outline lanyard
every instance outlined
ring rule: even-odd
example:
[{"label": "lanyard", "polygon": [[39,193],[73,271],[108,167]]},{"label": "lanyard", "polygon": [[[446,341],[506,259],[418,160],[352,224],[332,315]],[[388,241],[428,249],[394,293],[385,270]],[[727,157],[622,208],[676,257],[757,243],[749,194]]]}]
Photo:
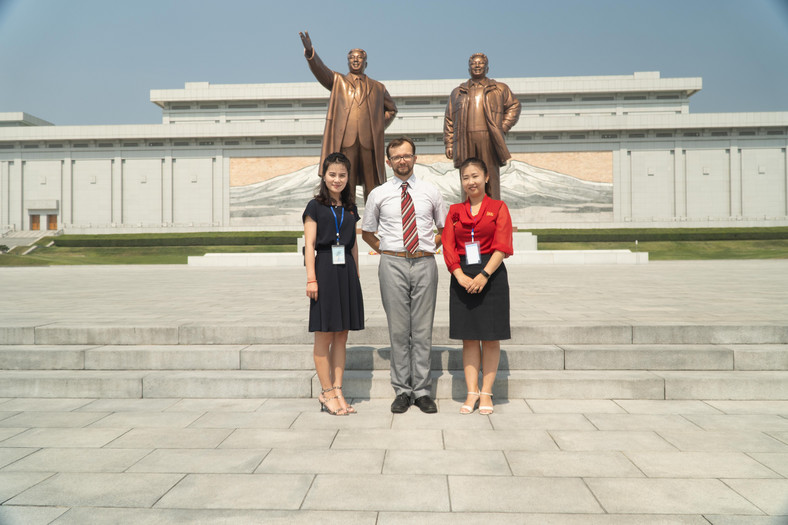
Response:
[{"label": "lanyard", "polygon": [[343,223],[344,217],[344,207],[342,207],[342,211],[341,218],[338,222],[337,217],[333,206],[331,206],[331,210],[335,220],[336,232],[336,244],[339,245],[340,233],[340,229]]},{"label": "lanyard", "polygon": [[473,219],[473,225],[471,231],[471,242],[475,242],[474,231],[475,233],[475,228],[477,224],[479,216],[481,215],[483,201],[480,205],[479,212],[475,217],[472,213],[472,210],[470,202],[470,198],[467,202],[468,206],[468,215]]}]

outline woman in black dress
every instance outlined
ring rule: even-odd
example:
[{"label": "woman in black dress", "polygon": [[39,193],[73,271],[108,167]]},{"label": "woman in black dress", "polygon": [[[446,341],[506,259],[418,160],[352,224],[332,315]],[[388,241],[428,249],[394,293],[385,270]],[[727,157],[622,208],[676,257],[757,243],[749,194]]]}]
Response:
[{"label": "woman in black dress", "polygon": [[346,344],[349,330],[360,330],[364,328],[363,299],[359,280],[358,259],[358,248],[356,244],[356,223],[359,219],[358,211],[348,184],[350,161],[341,153],[334,153],[327,156],[323,165],[321,180],[318,194],[309,202],[303,215],[305,242],[305,260],[307,275],[306,294],[310,299],[309,331],[314,333],[314,363],[322,391],[318,399],[321,409],[332,415],[347,415],[355,412],[354,408],[347,403],[342,393],[342,387],[346,356]]}]

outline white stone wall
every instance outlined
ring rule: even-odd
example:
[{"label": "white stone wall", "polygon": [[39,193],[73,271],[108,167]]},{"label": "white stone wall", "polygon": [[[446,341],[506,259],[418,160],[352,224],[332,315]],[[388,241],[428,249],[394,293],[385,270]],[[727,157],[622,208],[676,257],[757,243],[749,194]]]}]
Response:
[{"label": "white stone wall", "polygon": [[[58,214],[58,225],[70,229],[132,228],[136,229],[231,228],[230,201],[230,158],[235,157],[318,157],[328,92],[315,82],[282,84],[214,85],[188,82],[183,90],[151,90],[151,100],[162,108],[163,124],[123,126],[57,126],[23,113],[0,113],[0,144],[0,229],[29,229],[31,213],[42,214],[42,227],[46,228],[46,214]],[[654,71],[621,76],[504,79],[523,102],[523,115],[506,139],[512,153],[585,152],[612,151],[613,226],[635,223],[724,226],[736,221],[750,225],[788,222],[788,112],[689,114],[689,98],[702,87],[700,78],[663,79]],[[418,153],[442,156],[443,111],[449,92],[465,79],[384,81],[400,107],[396,121],[387,129],[387,139],[406,133],[417,141]],[[583,213],[575,227],[593,223],[593,213]],[[300,228],[300,220],[292,224],[278,223],[274,226]]]}]

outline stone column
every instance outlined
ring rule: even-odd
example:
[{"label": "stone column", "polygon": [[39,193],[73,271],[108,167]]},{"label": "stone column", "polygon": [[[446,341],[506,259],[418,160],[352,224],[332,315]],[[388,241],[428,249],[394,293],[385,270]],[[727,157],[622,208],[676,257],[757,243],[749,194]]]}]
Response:
[{"label": "stone column", "polygon": [[174,164],[177,160],[172,158],[171,154],[167,154],[162,160],[161,168],[162,192],[162,213],[161,222],[170,225],[174,223],[173,206],[173,178]]},{"label": "stone column", "polygon": [[112,201],[111,210],[112,224],[120,226],[123,222],[123,158],[117,154],[111,162],[111,189]]},{"label": "stone column", "polygon": [[742,217],[742,185],[741,162],[741,150],[733,140],[730,147],[727,151],[729,156],[730,203],[730,217]]}]

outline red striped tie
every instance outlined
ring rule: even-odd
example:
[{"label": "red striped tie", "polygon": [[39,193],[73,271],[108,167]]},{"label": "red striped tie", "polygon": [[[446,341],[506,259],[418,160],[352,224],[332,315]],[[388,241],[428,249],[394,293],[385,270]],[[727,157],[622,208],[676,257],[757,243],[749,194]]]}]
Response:
[{"label": "red striped tie", "polygon": [[417,251],[419,243],[414,206],[411,197],[407,191],[408,187],[407,181],[402,184],[401,206],[403,231],[403,237],[405,249],[409,252],[413,253]]}]

